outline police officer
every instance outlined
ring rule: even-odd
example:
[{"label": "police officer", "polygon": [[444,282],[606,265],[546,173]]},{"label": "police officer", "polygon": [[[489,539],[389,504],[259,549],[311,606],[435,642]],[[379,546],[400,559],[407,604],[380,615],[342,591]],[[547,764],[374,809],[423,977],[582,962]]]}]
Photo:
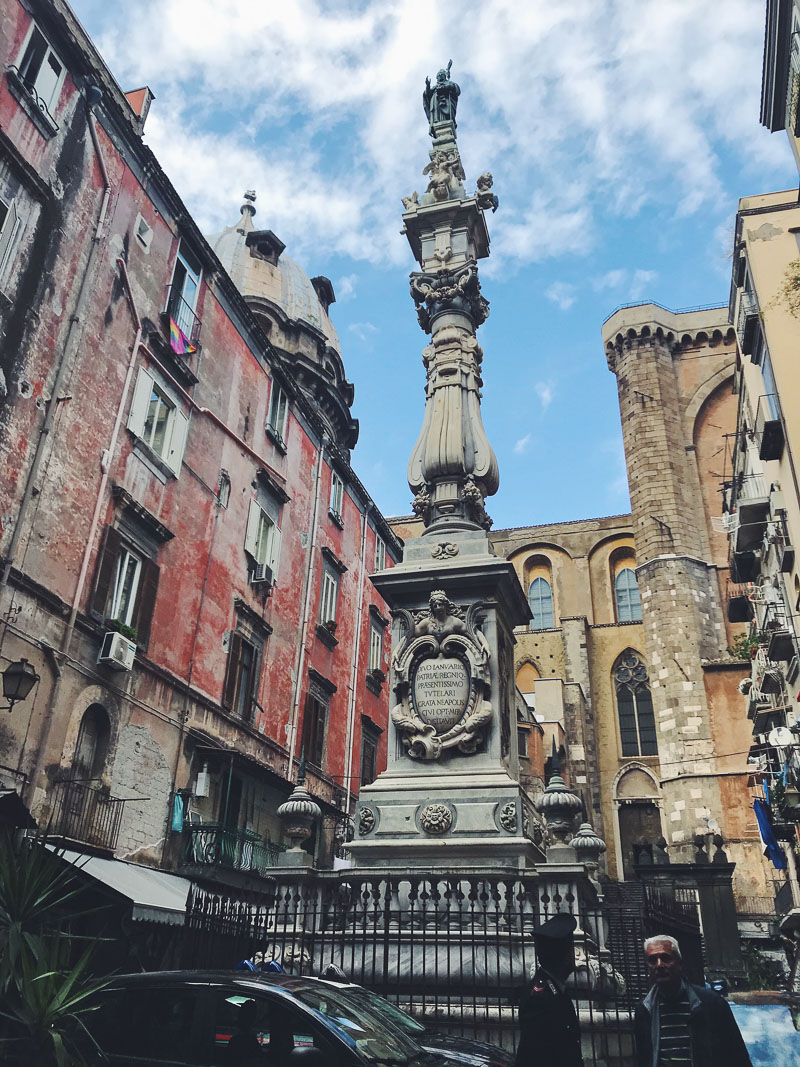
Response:
[{"label": "police officer", "polygon": [[538,967],[530,984],[522,994],[519,1013],[521,1035],[516,1060],[517,1067],[583,1067],[577,1015],[573,1004],[564,987],[564,983],[574,968],[574,943],[573,936],[577,923],[572,915],[558,914],[538,927],[534,934],[538,963]]}]

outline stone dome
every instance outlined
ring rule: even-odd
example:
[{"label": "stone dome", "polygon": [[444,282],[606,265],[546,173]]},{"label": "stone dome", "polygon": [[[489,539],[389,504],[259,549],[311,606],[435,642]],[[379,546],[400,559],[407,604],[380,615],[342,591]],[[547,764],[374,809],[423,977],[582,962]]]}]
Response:
[{"label": "stone dome", "polygon": [[341,346],[326,305],[320,297],[319,282],[326,282],[332,298],[333,290],[326,278],[311,280],[297,263],[283,252],[285,245],[270,231],[259,231],[254,227],[255,193],[247,192],[241,209],[241,217],[237,222],[207,239],[236,286],[245,297],[262,298],[278,306],[290,319],[308,324],[325,335],[328,344],[341,354]]},{"label": "stone dome", "polygon": [[353,385],[346,379],[339,339],[329,315],[329,307],[336,299],[330,279],[321,276],[310,279],[297,263],[284,253],[285,245],[271,230],[258,230],[254,225],[256,194],[250,190],[245,195],[240,220],[207,240],[267,334],[287,374],[306,395],[325,422],[333,440],[341,447],[348,450],[356,444],[359,423],[349,413],[354,397]]}]

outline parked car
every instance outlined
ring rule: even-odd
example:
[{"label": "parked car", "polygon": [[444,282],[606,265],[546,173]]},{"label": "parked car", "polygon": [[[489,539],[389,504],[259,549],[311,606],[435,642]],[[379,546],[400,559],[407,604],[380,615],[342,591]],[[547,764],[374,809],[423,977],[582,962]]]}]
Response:
[{"label": "parked car", "polygon": [[426,1049],[406,1031],[393,1025],[333,983],[313,979],[272,974],[182,971],[145,973],[114,978],[112,984],[99,995],[99,1008],[89,1019],[96,1062],[121,1067],[156,1065],[171,1067],[291,1067],[297,1064],[309,1067],[451,1067],[453,1061]]},{"label": "parked car", "polygon": [[[420,1043],[427,1050],[440,1056],[450,1063],[457,1063],[477,1067],[513,1067],[516,1057],[497,1046],[438,1033],[429,1029],[392,1003],[365,987],[344,981],[334,983],[351,999],[367,1008]],[[327,982],[331,979],[319,979]]]}]

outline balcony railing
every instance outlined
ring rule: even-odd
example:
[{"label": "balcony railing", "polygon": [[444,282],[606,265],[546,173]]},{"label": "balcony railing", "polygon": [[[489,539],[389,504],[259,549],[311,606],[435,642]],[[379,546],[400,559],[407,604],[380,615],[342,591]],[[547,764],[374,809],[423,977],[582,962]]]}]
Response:
[{"label": "balcony railing", "polygon": [[90,782],[82,781],[61,781],[54,786],[52,813],[48,829],[48,836],[63,838],[112,852],[116,848],[125,800],[114,797]]},{"label": "balcony railing", "polygon": [[740,347],[744,355],[751,356],[755,346],[757,331],[760,327],[759,312],[755,296],[745,290],[741,293],[738,310],[736,328]]},{"label": "balcony railing", "polygon": [[285,850],[284,846],[263,839],[252,831],[228,828],[214,823],[188,827],[184,855],[184,863],[218,867],[261,875],[269,874],[270,869],[280,864],[280,857]]},{"label": "balcony railing", "polygon": [[201,326],[201,321],[195,313],[194,309],[183,297],[181,288],[178,284],[167,287],[166,308],[166,316],[172,319],[192,345],[198,346]]}]

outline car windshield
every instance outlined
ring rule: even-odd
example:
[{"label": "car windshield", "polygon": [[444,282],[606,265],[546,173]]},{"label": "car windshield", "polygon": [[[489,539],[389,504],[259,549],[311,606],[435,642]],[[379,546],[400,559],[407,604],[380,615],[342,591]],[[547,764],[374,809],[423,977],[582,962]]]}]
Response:
[{"label": "car windshield", "polygon": [[343,990],[320,984],[292,989],[293,994],[299,1001],[323,1014],[355,1041],[358,1049],[368,1062],[385,1067],[409,1067],[429,1062],[428,1058],[421,1047],[406,1034],[393,1027],[387,1027],[381,1017],[364,1003]]},{"label": "car windshield", "polygon": [[407,1034],[418,1036],[425,1032],[425,1027],[399,1008],[384,998],[364,987],[347,987],[346,996],[354,998],[374,1013],[376,1013],[402,1029]]}]

